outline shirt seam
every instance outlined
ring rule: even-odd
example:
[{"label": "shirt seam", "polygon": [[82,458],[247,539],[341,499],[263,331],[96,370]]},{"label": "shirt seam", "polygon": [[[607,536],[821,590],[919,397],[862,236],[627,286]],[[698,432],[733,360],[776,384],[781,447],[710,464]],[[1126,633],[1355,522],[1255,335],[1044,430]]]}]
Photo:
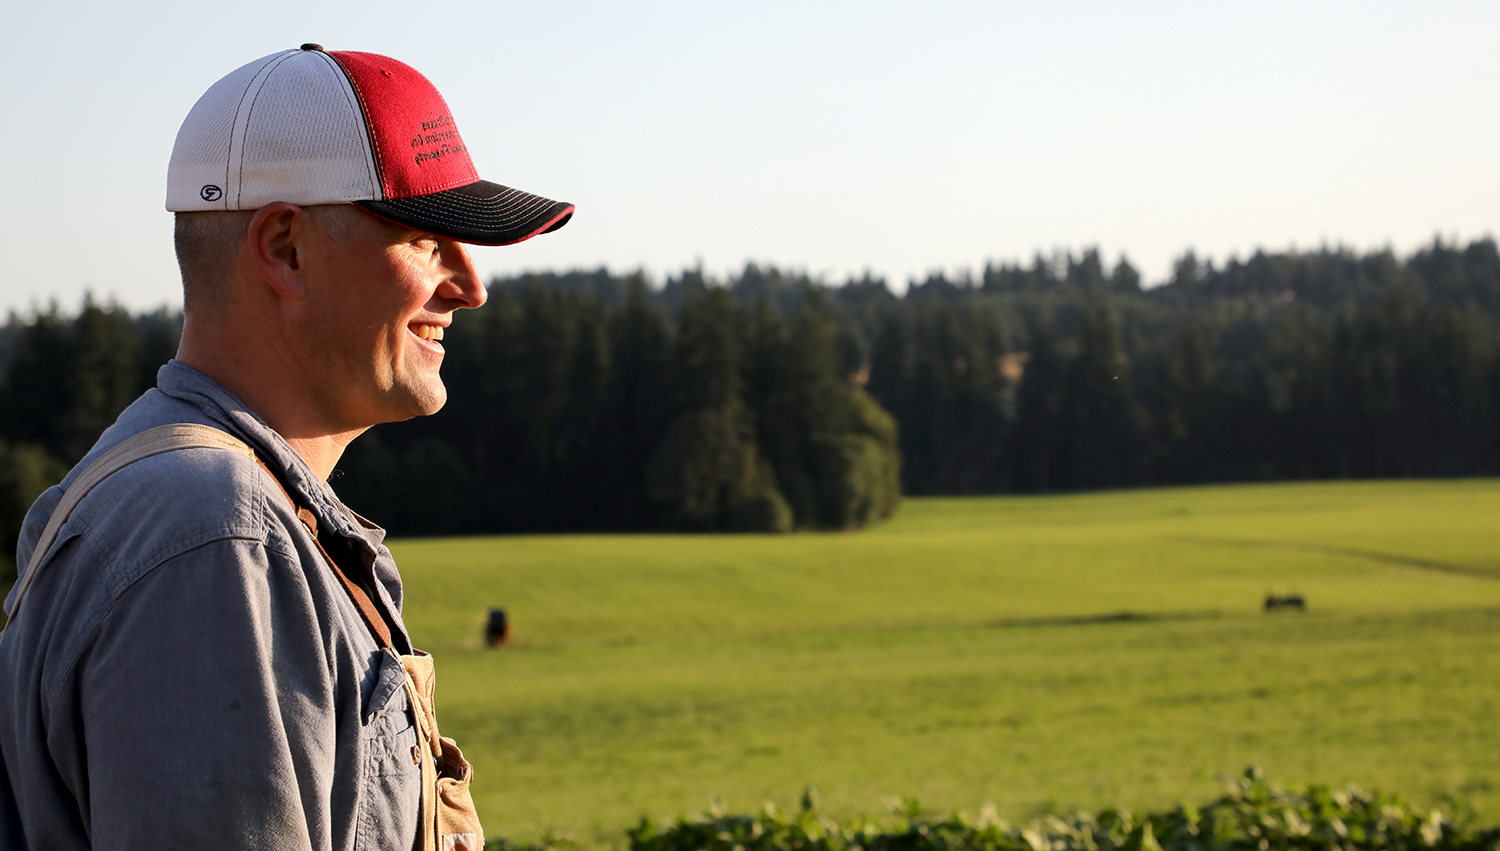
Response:
[{"label": "shirt seam", "polygon": [[[131,580],[122,584],[117,591],[112,581],[110,594],[106,603],[99,607],[99,612],[89,627],[86,637],[70,652],[63,667],[46,693],[43,707],[45,716],[50,716],[60,697],[59,692],[74,680],[75,672],[80,659],[93,644],[102,625],[114,611],[119,601],[129,589],[162,567],[166,562],[198,549],[217,543],[238,540],[244,540],[259,544],[265,549],[264,537],[221,533],[216,531],[188,539],[195,542],[154,561]],[[85,564],[99,563],[93,556],[98,550],[88,545],[88,539],[80,536],[80,560]]]}]

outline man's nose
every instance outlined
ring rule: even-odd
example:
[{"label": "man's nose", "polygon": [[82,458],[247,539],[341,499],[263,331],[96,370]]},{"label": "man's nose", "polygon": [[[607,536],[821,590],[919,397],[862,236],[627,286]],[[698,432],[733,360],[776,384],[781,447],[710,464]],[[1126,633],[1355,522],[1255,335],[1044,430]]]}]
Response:
[{"label": "man's nose", "polygon": [[441,239],[440,244],[442,264],[448,276],[441,294],[460,303],[457,308],[477,308],[487,301],[487,292],[465,246],[461,243],[447,239]]}]

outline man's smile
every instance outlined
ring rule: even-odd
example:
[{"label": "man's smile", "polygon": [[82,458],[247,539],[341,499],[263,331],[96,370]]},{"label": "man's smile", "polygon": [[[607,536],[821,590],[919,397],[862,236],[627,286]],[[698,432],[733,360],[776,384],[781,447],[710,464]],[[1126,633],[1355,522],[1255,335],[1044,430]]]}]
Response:
[{"label": "man's smile", "polygon": [[440,325],[423,323],[413,323],[409,327],[414,334],[422,339],[435,342],[440,341],[444,338],[444,327]]}]

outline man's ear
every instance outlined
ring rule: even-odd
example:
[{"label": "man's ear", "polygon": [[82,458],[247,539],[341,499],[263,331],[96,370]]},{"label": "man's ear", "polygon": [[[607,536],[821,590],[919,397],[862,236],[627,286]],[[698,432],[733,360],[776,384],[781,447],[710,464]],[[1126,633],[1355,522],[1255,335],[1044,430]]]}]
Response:
[{"label": "man's ear", "polygon": [[299,299],[306,293],[306,283],[304,279],[307,263],[309,224],[306,214],[300,207],[286,202],[273,202],[258,209],[248,227],[246,248],[249,253],[249,260],[260,278],[282,298]]}]

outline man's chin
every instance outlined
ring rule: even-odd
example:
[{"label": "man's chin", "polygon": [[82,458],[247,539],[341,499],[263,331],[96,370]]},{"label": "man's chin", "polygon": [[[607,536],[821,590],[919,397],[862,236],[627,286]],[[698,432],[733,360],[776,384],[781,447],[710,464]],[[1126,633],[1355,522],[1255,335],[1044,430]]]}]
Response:
[{"label": "man's chin", "polygon": [[426,416],[434,414],[443,408],[447,400],[446,389],[440,384],[436,393],[419,398],[420,409],[416,416]]},{"label": "man's chin", "polygon": [[446,388],[438,381],[432,385],[410,388],[399,404],[393,406],[392,417],[385,422],[403,421],[418,417],[434,414],[443,408],[447,400]]}]

